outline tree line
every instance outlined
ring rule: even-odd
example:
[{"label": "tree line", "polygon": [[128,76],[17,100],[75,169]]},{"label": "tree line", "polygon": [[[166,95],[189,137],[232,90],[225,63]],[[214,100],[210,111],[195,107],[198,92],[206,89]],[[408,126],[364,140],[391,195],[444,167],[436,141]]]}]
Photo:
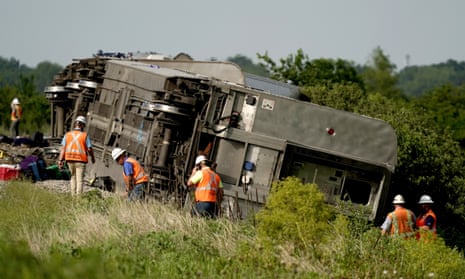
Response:
[{"label": "tree line", "polygon": [[[393,178],[390,197],[398,193],[403,194],[412,209],[416,209],[416,203],[421,194],[428,194],[433,197],[439,222],[438,229],[449,245],[465,249],[465,237],[462,233],[465,228],[465,161],[464,157],[465,139],[465,111],[464,62],[447,61],[438,65],[406,67],[399,72],[380,47],[374,49],[369,61],[363,66],[341,59],[312,59],[300,49],[276,62],[266,54],[256,54],[260,63],[256,64],[241,54],[227,59],[236,63],[245,71],[298,85],[308,100],[318,104],[382,119],[394,127],[398,140],[398,163]],[[53,76],[61,69],[59,65],[47,62],[42,63],[35,69],[27,68],[14,59],[0,59],[0,91],[4,101],[0,103],[0,122],[2,127],[9,127],[9,104],[14,97],[19,97],[23,104],[25,112],[23,128],[27,133],[46,128],[50,120],[49,105],[43,93],[44,87],[53,80]]]}]

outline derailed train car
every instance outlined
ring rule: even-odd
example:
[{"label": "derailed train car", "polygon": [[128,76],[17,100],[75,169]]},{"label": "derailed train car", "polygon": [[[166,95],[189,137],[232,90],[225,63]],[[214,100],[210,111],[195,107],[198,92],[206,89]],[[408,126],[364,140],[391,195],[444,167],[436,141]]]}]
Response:
[{"label": "derailed train car", "polygon": [[[331,204],[339,200],[366,207],[370,221],[380,217],[397,159],[397,142],[394,130],[385,121],[322,106],[292,98],[294,93],[287,84],[257,79],[243,73],[239,67],[232,63],[183,60],[161,60],[106,58],[95,57],[75,61],[64,69],[44,91],[52,107],[52,137],[61,137],[69,129],[76,115],[87,115],[87,130],[92,140],[97,162],[88,165],[87,174],[88,179],[98,178],[116,182],[116,190],[123,189],[121,169],[111,158],[111,150],[116,147],[124,148],[142,163],[151,178],[146,195],[184,204],[186,195],[186,180],[191,171],[196,156],[201,152],[217,164],[216,169],[224,182],[225,198],[222,205],[222,212],[230,217],[242,218],[259,209],[265,202],[273,181],[289,176],[297,176],[307,183],[316,183]],[[288,91],[288,96],[283,96],[269,90]]]}]

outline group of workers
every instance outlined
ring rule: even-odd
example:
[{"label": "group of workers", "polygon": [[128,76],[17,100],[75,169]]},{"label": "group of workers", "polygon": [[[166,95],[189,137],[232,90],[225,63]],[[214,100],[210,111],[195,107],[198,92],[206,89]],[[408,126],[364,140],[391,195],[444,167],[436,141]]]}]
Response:
[{"label": "group of workers", "polygon": [[[65,134],[61,142],[62,148],[59,157],[58,165],[62,168],[65,161],[71,174],[70,181],[71,193],[74,197],[83,193],[83,183],[86,167],[90,157],[92,163],[96,163],[90,139],[87,133],[84,131],[87,124],[85,116],[79,116],[75,119],[73,129]],[[191,188],[195,188],[195,205],[192,209],[192,215],[215,218],[218,214],[219,209],[223,196],[223,185],[219,176],[211,167],[211,163],[205,155],[199,155],[196,159],[194,167],[186,185]],[[111,155],[115,162],[123,167],[122,174],[125,182],[127,199],[131,201],[142,199],[149,180],[148,176],[139,162],[133,158],[129,157],[127,151],[118,147],[113,149]]]},{"label": "group of workers", "polygon": [[417,218],[413,212],[405,207],[405,198],[400,194],[395,196],[392,202],[394,206],[394,211],[388,213],[384,222],[381,227],[381,231],[382,235],[401,236],[406,238],[415,237],[417,239],[435,237],[437,233],[436,228],[437,222],[437,218],[432,209],[433,201],[429,195],[422,195],[417,204],[422,208],[420,213]]}]

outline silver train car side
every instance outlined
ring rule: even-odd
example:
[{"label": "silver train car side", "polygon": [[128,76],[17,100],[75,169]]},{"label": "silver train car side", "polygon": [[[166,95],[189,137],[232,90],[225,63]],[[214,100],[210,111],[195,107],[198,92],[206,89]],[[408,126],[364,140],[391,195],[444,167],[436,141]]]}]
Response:
[{"label": "silver train car side", "polygon": [[[52,137],[61,138],[70,127],[76,116],[85,115],[88,121],[87,130],[92,140],[97,162],[88,166],[86,176],[89,180],[97,178],[113,185],[111,190],[120,191],[124,189],[120,167],[111,158],[112,148],[119,147],[126,149],[130,155],[140,161],[150,176],[150,184],[146,192],[146,196],[177,202],[181,206],[186,204],[186,180],[200,151],[217,164],[216,169],[224,182],[225,198],[222,205],[222,213],[232,218],[243,218],[260,209],[265,202],[273,182],[288,176],[300,177],[305,183],[316,183],[325,195],[328,202],[346,201],[366,209],[368,218],[373,221],[380,218],[397,160],[397,139],[393,128],[384,121],[295,99],[296,87],[247,75],[236,64],[214,61],[126,59],[94,57],[76,60],[56,76],[52,84],[44,89],[52,110]],[[287,91],[281,95],[270,90]]]}]

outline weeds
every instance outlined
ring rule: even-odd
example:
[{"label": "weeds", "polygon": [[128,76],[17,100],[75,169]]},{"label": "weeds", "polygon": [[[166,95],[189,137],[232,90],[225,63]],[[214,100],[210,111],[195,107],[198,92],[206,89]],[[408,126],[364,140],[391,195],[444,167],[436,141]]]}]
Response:
[{"label": "weeds", "polygon": [[[117,197],[102,197],[99,192],[91,192],[77,198],[44,190],[27,183],[15,183],[0,186],[0,259],[4,264],[0,266],[1,278],[401,278],[460,278],[465,272],[465,260],[461,253],[446,246],[443,240],[424,242],[383,237],[378,240],[380,231],[366,223],[362,217],[357,219],[358,213],[347,216],[334,213],[321,202],[321,197],[312,186],[300,184],[291,179],[282,182],[269,198],[270,203],[257,216],[257,228],[253,227],[251,222],[234,222],[224,219],[212,220],[193,218],[187,213],[179,211],[154,201],[146,203],[129,203]],[[284,200],[280,190],[293,197],[298,193],[303,200],[296,200],[292,205]]]}]

